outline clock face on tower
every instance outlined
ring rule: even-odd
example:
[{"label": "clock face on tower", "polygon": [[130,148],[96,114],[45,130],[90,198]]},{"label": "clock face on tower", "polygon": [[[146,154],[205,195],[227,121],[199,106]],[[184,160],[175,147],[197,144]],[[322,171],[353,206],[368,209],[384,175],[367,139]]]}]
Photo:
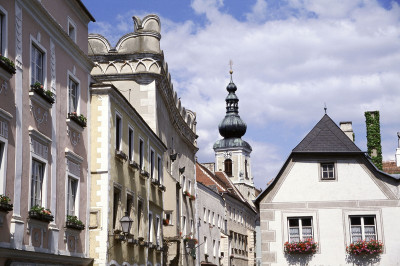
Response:
[{"label": "clock face on tower", "polygon": [[230,159],[232,157],[232,153],[228,151],[229,152],[225,152],[223,153],[225,158],[226,159]]}]

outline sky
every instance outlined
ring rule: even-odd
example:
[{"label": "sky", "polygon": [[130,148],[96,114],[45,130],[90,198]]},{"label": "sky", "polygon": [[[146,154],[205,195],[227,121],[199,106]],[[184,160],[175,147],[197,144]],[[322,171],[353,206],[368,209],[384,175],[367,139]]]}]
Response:
[{"label": "sky", "polygon": [[352,121],[356,145],[363,151],[367,150],[364,111],[380,110],[383,160],[393,160],[398,146],[397,133],[400,129],[400,0],[246,0],[113,0],[111,8],[109,0],[82,0],[97,22],[89,24],[89,32],[101,34],[109,40],[113,47],[125,33],[133,32],[134,26],[132,16],[143,17],[148,14],[157,14],[161,20],[161,46],[168,64],[174,86],[185,108],[197,112],[198,162],[214,162],[213,144],[219,139],[218,125],[225,115],[226,86],[229,82],[229,60],[233,61],[233,80],[238,88],[239,114],[248,126],[244,138],[252,147],[251,159],[253,176],[256,187],[265,189],[267,182],[275,177],[292,150],[297,145],[322,117],[326,106],[328,115],[338,124],[342,121]]}]

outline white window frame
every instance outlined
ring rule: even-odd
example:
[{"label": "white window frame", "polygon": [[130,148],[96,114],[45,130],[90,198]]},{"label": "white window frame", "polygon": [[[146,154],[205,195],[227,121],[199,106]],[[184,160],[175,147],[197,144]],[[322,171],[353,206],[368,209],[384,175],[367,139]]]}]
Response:
[{"label": "white window frame", "polygon": [[213,256],[216,257],[217,250],[216,241],[214,238],[213,243]]},{"label": "white window frame", "polygon": [[186,191],[186,176],[184,175],[182,175],[182,179],[183,191]]},{"label": "white window frame", "polygon": [[212,225],[215,226],[215,213],[213,210],[212,215]]},{"label": "white window frame", "polygon": [[[123,127],[122,125],[123,123],[122,116],[116,109],[115,114],[115,150],[120,151],[122,150],[122,131]],[[118,123],[118,118],[119,120],[119,126]],[[118,144],[117,142],[118,140]]]},{"label": "white window frame", "polygon": [[191,195],[192,194],[192,190],[191,181],[192,180],[188,179],[188,191]]},{"label": "white window frame", "polygon": [[[42,189],[42,194],[41,207],[47,208],[47,194],[48,172],[48,168],[49,166],[48,161],[48,157],[51,156],[51,150],[49,147],[51,143],[51,139],[46,136],[35,129],[29,127],[30,141],[30,153],[29,176],[29,192],[28,203],[29,209],[33,207],[31,203],[32,195],[32,174],[33,160],[39,161],[44,164],[43,178]],[[47,155],[47,159],[41,156],[34,153],[32,146],[33,141],[38,142],[38,145],[42,145],[43,147],[47,147],[48,150]]]},{"label": "white window frame", "polygon": [[[290,230],[291,229],[290,225],[290,221],[297,221],[298,224],[299,225],[293,228],[298,228],[299,232],[298,239],[299,237],[299,241],[304,241],[310,238],[313,238],[314,234],[313,226],[313,222],[312,217],[308,216],[304,216],[300,217],[288,217],[288,222],[287,220],[289,234],[288,237],[288,242],[294,242],[296,241],[291,241]],[[303,229],[307,226],[305,226],[302,224],[306,221],[304,220],[311,220],[311,225],[306,227],[310,227],[311,229],[311,237],[304,238]]]},{"label": "white window frame", "polygon": [[[67,177],[67,189],[66,206],[67,204],[66,210],[66,214],[71,216],[75,216],[79,217],[79,212],[78,208],[79,204],[78,205],[79,199],[79,179],[74,176],[70,174]],[[71,192],[70,189],[72,189],[71,182],[69,181],[73,181],[76,182],[76,188],[75,193],[76,193],[73,206],[73,213],[68,213],[69,209],[71,208],[70,203]]]},{"label": "white window frame", "polygon": [[2,19],[1,23],[0,24],[2,28],[1,27],[1,32],[3,36],[1,36],[1,48],[0,52],[3,56],[7,57],[8,55],[8,13],[0,4],[0,15],[1,15],[0,19]]},{"label": "white window frame", "polygon": [[[137,208],[136,212],[137,218],[137,233],[138,237],[144,237],[143,231],[144,227],[143,222],[144,224],[144,199],[139,196],[138,195],[137,202]],[[142,206],[141,207],[141,208],[138,207]],[[140,214],[139,212],[140,210]]]},{"label": "white window frame", "polygon": [[193,219],[190,219],[190,229],[191,231],[190,232],[194,234],[194,223]]},{"label": "white window frame", "polygon": [[[289,228],[288,219],[291,218],[295,218],[308,217],[312,218],[312,222],[313,240],[316,242],[320,243],[319,226],[319,216],[317,211],[294,212],[292,212],[288,211],[286,212],[282,212],[282,224],[283,230],[282,239],[282,243],[289,241]],[[320,253],[320,245],[319,247],[316,253]]]},{"label": "white window frame", "polygon": [[[382,210],[373,209],[369,209],[365,208],[366,209],[356,210],[343,210],[343,221],[345,236],[345,245],[347,246],[351,244],[352,243],[350,221],[350,217],[355,216],[375,216],[375,226],[376,230],[377,240],[384,242],[385,242],[384,235],[384,231],[382,217]],[[384,254],[385,252],[385,247],[384,245],[383,252]]]},{"label": "white window frame", "polygon": [[[30,196],[30,206],[32,207],[37,205],[43,207],[47,206],[44,202],[45,200],[45,192],[46,190],[45,183],[47,163],[46,163],[41,159],[43,158],[38,158],[37,156],[33,156],[31,160],[31,174],[30,183],[31,187]],[[40,189],[40,204],[37,203],[35,199],[39,196],[35,194],[36,196],[34,200],[33,198],[33,193],[32,189],[33,185],[33,168],[35,164],[39,164],[42,165],[42,174],[41,172],[42,177]]]},{"label": "white window frame", "polygon": [[[128,153],[129,161],[132,162],[134,161],[134,153],[135,155],[134,148],[134,129],[129,123],[128,125]],[[131,133],[132,131],[132,135]]]},{"label": "white window frame", "polygon": [[[67,101],[68,102],[67,111],[69,113],[76,112],[77,115],[81,114],[80,113],[80,98],[81,100],[80,93],[81,95],[80,81],[72,72],[68,70],[67,73],[67,96],[68,94]],[[70,93],[71,87],[70,89],[71,82],[75,84],[76,86],[76,95],[75,99],[76,103],[75,111],[70,109],[71,104],[71,100]]]},{"label": "white window frame", "polygon": [[74,164],[79,166],[79,169],[81,169],[81,165],[83,161],[82,157],[73,152],[68,149],[67,148],[65,152],[66,162],[66,172],[65,193],[66,197],[65,204],[65,216],[69,215],[68,212],[68,205],[69,197],[68,199],[69,183],[69,179],[71,178],[77,181],[76,195],[74,209],[74,216],[77,216],[79,219],[80,195],[80,173],[75,173],[71,172],[69,168],[69,163]]},{"label": "white window frame", "polygon": [[[322,182],[331,181],[337,181],[337,163],[334,161],[320,161],[319,164],[319,181],[324,181]],[[324,169],[324,165],[333,165],[333,177],[325,178],[323,177]]]},{"label": "white window frame", "polygon": [[203,209],[204,213],[203,211],[203,218],[205,224],[207,221],[207,210],[204,206]]},{"label": "white window frame", "polygon": [[204,236],[204,254],[208,254],[208,245],[207,238],[208,237]]},{"label": "white window frame", "polygon": [[32,48],[33,46],[42,53],[42,81],[38,81],[43,85],[43,87],[46,91],[47,83],[47,51],[36,39],[31,34],[30,37],[30,63],[29,80],[32,84],[31,85],[37,81],[35,77],[35,81],[32,82],[33,76],[32,61]]},{"label": "white window frame", "polygon": [[[365,225],[365,218],[373,218],[374,222],[373,226],[374,228],[374,234],[369,234],[374,237],[373,241],[374,240],[378,240],[377,238],[378,232],[377,234],[376,220],[376,216],[374,215],[357,215],[355,216],[349,216],[351,242],[354,243],[353,239],[353,235],[352,228],[355,226],[360,226],[361,228],[361,236],[360,234],[361,239],[357,241],[367,241],[367,235],[366,230],[365,230],[367,225]],[[353,225],[351,221],[352,218],[359,218],[361,224],[359,225]],[[367,226],[372,226],[370,225],[369,225]]]},{"label": "white window frame", "polygon": [[[77,27],[75,22],[68,16],[67,33],[70,38],[76,43],[77,41]],[[73,30],[73,32],[70,31],[70,28],[74,29]]]},{"label": "white window frame", "polygon": [[211,224],[211,210],[208,210],[208,223]]}]

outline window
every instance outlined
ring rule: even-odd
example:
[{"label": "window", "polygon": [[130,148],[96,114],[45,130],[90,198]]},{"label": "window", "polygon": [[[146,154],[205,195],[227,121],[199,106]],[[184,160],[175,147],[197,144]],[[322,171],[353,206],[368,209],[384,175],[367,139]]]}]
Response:
[{"label": "window", "polygon": [[187,235],[186,226],[186,216],[183,216],[182,219],[182,229],[183,233],[182,231],[183,235],[187,236],[185,235]]},{"label": "window", "polygon": [[188,180],[188,192],[191,194],[192,193],[191,188],[191,180]]},{"label": "window", "polygon": [[121,192],[120,191],[118,188],[114,187],[113,202],[113,229],[115,229],[118,221],[117,220],[120,199]]},{"label": "window", "polygon": [[232,160],[230,159],[226,159],[224,163],[225,172],[228,176],[232,176]]},{"label": "window", "polygon": [[139,199],[138,202],[137,216],[138,222],[138,236],[142,236],[143,237],[142,231],[143,217],[143,201]]},{"label": "window", "polygon": [[139,142],[139,163],[140,169],[142,169],[143,171],[144,159],[144,143],[142,139],[140,139]]},{"label": "window", "polygon": [[78,83],[73,80],[70,77],[68,87],[68,102],[69,100],[68,111],[69,113],[78,112],[78,106],[79,94],[79,90]]},{"label": "window", "polygon": [[0,140],[0,194],[5,194],[5,185],[6,177],[5,173],[6,165],[6,155],[5,151],[6,151],[5,147],[6,147],[5,143]]},{"label": "window", "polygon": [[184,176],[182,176],[182,179],[183,191],[186,191],[186,177]]},{"label": "window", "polygon": [[248,173],[248,163],[246,159],[245,162],[245,178],[248,179],[249,178]]},{"label": "window", "polygon": [[32,45],[31,56],[31,84],[38,82],[42,84],[44,83],[44,77],[43,73],[44,65],[44,53],[36,47],[38,46]]},{"label": "window", "polygon": [[7,11],[0,6],[0,54],[4,56],[7,56],[6,50],[7,46]]},{"label": "window", "polygon": [[160,229],[160,217],[156,216],[155,232],[156,238],[156,244],[159,245],[161,244]]},{"label": "window", "polygon": [[212,211],[208,210],[208,221],[211,225],[211,212]]},{"label": "window", "polygon": [[355,242],[364,240],[367,241],[373,240],[377,240],[377,234],[375,216],[350,216],[350,224],[351,242]]},{"label": "window", "polygon": [[335,170],[334,163],[321,163],[321,167],[320,165],[321,171],[321,180],[334,180],[335,178]]},{"label": "window", "polygon": [[217,223],[219,229],[220,227],[220,216],[218,213],[217,218]]},{"label": "window", "polygon": [[163,183],[162,180],[163,182],[162,177],[162,162],[161,157],[158,156],[157,159],[158,177],[158,181],[161,185]]},{"label": "window", "polygon": [[214,227],[215,225],[215,214],[216,213],[212,212],[212,223]]},{"label": "window", "polygon": [[204,254],[207,254],[208,252],[207,242],[207,238],[208,237],[204,236]]},{"label": "window", "polygon": [[216,245],[216,241],[214,240],[213,240],[213,256],[216,257],[216,247],[217,249]]},{"label": "window", "polygon": [[31,195],[31,207],[36,205],[41,206],[42,206],[42,198],[43,186],[44,172],[45,164],[38,161],[34,159],[32,159],[32,174]]},{"label": "window", "polygon": [[189,232],[194,233],[194,222],[192,218],[190,221],[190,227],[191,231]]},{"label": "window", "polygon": [[154,150],[151,149],[150,154],[150,176],[153,180],[154,178],[155,162],[154,163],[155,159],[155,155]]},{"label": "window", "polygon": [[220,246],[220,241],[218,241],[218,253],[217,253],[219,257],[221,255]]},{"label": "window", "polygon": [[134,160],[133,156],[134,152],[134,133],[132,128],[130,127],[129,126],[128,135],[128,143],[129,149],[128,151],[129,161],[133,162]]},{"label": "window", "polygon": [[289,242],[296,242],[303,241],[310,238],[313,238],[312,217],[301,217],[297,218],[288,218],[288,226],[289,238]]},{"label": "window", "polygon": [[68,19],[68,34],[71,39],[75,42],[76,42],[76,26],[74,22],[69,18]]},{"label": "window", "polygon": [[75,209],[76,200],[78,184],[78,180],[70,176],[68,178],[67,201],[67,215],[74,216],[76,216]]},{"label": "window", "polygon": [[165,219],[169,221],[169,225],[173,225],[173,218],[172,220],[173,216],[173,211],[165,211]]},{"label": "window", "polygon": [[119,151],[120,149],[121,151],[122,134],[122,124],[121,117],[117,114],[116,113],[115,124],[115,149]]},{"label": "window", "polygon": [[151,244],[153,241],[153,216],[151,212],[149,214],[148,230],[148,240]]},{"label": "window", "polygon": [[127,194],[126,205],[126,211],[129,217],[132,213],[133,207],[133,195],[129,194]]},{"label": "window", "polygon": [[203,208],[203,212],[204,210],[203,214],[203,218],[204,222],[207,222],[207,213],[206,208]]}]

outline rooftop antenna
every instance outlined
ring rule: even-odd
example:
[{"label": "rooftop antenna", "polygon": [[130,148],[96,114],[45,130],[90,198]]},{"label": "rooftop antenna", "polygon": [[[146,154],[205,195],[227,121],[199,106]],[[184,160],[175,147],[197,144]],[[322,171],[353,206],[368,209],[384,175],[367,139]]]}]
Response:
[{"label": "rooftop antenna", "polygon": [[233,61],[231,60],[229,61],[230,71],[229,71],[231,78],[231,82],[233,82],[232,76],[233,72]]},{"label": "rooftop antenna", "polygon": [[327,113],[327,109],[326,102],[324,102],[324,109],[326,115]]}]

